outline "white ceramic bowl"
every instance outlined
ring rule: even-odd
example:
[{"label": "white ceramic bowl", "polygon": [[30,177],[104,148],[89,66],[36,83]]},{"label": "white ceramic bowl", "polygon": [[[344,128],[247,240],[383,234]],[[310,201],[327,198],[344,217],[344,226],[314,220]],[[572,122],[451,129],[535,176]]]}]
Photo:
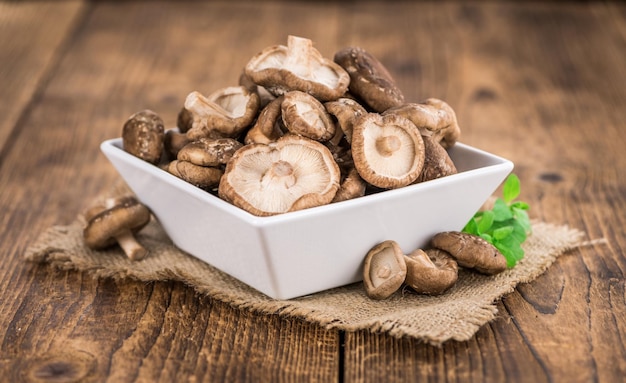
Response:
[{"label": "white ceramic bowl", "polygon": [[118,138],[102,142],[101,149],[140,200],[149,207],[176,246],[269,296],[278,299],[289,299],[360,281],[362,277],[362,264],[366,254],[374,245],[385,240],[395,240],[407,254],[415,249],[425,246],[433,235],[441,231],[460,230],[514,168],[510,161],[460,143],[448,151],[459,171],[458,174],[398,189],[378,193],[347,201],[269,217],[257,217],[222,200],[122,150],[122,139]]}]

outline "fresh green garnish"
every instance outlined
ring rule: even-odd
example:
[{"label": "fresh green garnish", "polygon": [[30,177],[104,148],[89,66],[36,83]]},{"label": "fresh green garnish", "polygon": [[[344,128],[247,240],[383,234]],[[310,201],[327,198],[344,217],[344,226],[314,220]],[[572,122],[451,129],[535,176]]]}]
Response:
[{"label": "fresh green garnish", "polygon": [[492,209],[477,212],[461,231],[479,236],[495,246],[505,257],[509,268],[514,267],[524,256],[524,251],[521,246],[531,232],[531,226],[527,211],[530,207],[527,203],[514,200],[520,195],[520,179],[514,174],[509,174],[503,185],[503,196],[496,199]]}]

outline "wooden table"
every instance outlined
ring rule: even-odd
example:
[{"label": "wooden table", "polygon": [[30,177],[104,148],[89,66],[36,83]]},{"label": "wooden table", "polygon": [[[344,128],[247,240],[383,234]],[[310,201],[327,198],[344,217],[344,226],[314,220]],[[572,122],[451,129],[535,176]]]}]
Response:
[{"label": "wooden table", "polygon": [[[203,381],[363,381],[618,382],[626,377],[626,301],[625,282],[626,203],[626,7],[621,3],[395,2],[372,1],[358,2],[263,1],[165,2],[8,1],[0,3],[0,241],[2,245],[0,271],[0,381],[128,381],[136,382]],[[134,112],[148,107],[162,114],[167,126],[172,126],[186,95],[192,90],[209,91],[234,84],[248,59],[267,45],[284,44],[289,33],[310,38],[326,57],[347,45],[361,45],[384,62],[411,102],[437,96],[455,107],[463,132],[461,141],[513,160],[522,182],[522,198],[531,204],[531,218],[579,228],[598,243],[575,250],[559,259],[543,276],[501,299],[498,319],[483,327],[470,342],[446,342],[441,348],[367,332],[329,331],[302,321],[255,315],[198,295],[182,284],[95,280],[84,274],[28,264],[21,259],[26,249],[42,231],[54,224],[68,224],[119,177],[98,149],[101,141],[121,135],[122,122]]]}]

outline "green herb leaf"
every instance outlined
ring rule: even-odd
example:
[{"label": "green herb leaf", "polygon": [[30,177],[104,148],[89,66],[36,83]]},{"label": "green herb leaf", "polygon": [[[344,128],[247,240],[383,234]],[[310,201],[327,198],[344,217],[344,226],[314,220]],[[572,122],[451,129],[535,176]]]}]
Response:
[{"label": "green herb leaf", "polygon": [[501,222],[513,218],[513,215],[510,208],[504,200],[498,197],[495,202],[492,211],[494,214],[494,220]]},{"label": "green herb leaf", "polygon": [[478,222],[477,223],[477,230],[479,234],[488,232],[492,225],[494,221],[494,218],[495,214],[491,211],[485,211]]},{"label": "green herb leaf", "polygon": [[510,236],[514,238],[517,242],[521,244],[522,243],[526,240],[529,230],[527,230],[522,226],[517,223],[515,223],[514,227],[513,225],[513,230],[510,234]]},{"label": "green herb leaf", "polygon": [[511,235],[514,230],[514,226],[505,226],[494,230],[492,235],[495,240],[500,240],[505,238]]},{"label": "green herb leaf", "polygon": [[493,239],[492,239],[491,235],[490,235],[486,233],[481,233],[479,236],[486,240],[487,242],[492,243],[493,243]]},{"label": "green herb leaf", "polygon": [[526,203],[521,201],[517,201],[515,202],[514,202],[510,205],[512,209],[513,208],[523,210],[527,210],[529,209],[529,205]]},{"label": "green herb leaf", "polygon": [[527,203],[514,200],[519,196],[521,188],[519,178],[514,174],[510,174],[505,181],[503,187],[503,198],[497,198],[492,209],[477,212],[464,227],[463,232],[479,236],[495,246],[505,257],[509,268],[514,267],[524,256],[524,251],[521,245],[527,238],[531,231],[531,224],[527,212],[530,208]]},{"label": "green herb leaf", "polygon": [[478,231],[477,227],[476,218],[472,218],[465,226],[462,231],[470,234],[477,235],[478,235]]},{"label": "green herb leaf", "polygon": [[507,204],[511,202],[520,195],[520,180],[516,175],[512,173],[507,178],[504,183],[503,190],[503,196],[504,200]]},{"label": "green herb leaf", "polygon": [[523,227],[528,233],[531,229],[531,224],[526,210],[522,210],[513,208],[512,210],[513,214],[513,217],[516,223]]},{"label": "green herb leaf", "polygon": [[507,267],[513,267],[510,265],[514,265],[514,259],[513,250],[510,248],[505,244],[496,241],[493,244],[498,250],[505,258],[507,262]]}]

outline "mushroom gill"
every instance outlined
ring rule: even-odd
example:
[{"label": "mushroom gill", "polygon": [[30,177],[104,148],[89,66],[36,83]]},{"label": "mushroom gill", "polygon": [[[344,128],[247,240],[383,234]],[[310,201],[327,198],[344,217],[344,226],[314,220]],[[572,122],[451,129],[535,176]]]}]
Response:
[{"label": "mushroom gill", "polygon": [[327,204],[331,201],[339,188],[340,172],[329,150],[323,145],[307,138],[293,135],[285,135],[273,144],[253,144],[245,146],[236,153],[227,166],[219,188],[219,193],[222,198],[255,215],[266,216]]}]

